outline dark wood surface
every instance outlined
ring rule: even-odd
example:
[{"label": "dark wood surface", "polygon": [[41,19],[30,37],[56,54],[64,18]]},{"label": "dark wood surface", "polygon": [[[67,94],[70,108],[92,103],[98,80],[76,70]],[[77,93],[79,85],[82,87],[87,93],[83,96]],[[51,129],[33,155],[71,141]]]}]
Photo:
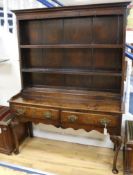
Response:
[{"label": "dark wood surface", "polygon": [[79,129],[84,129],[87,131],[96,130],[103,133],[105,125],[107,128],[110,135],[116,135],[111,137],[111,139],[114,143],[116,148],[113,166],[113,172],[118,173],[116,166],[117,157],[121,144],[120,134],[121,132],[121,122],[123,110],[123,90],[124,82],[125,60],[124,54],[125,46],[126,11],[126,8],[129,2],[124,3],[102,4],[98,5],[78,6],[58,8],[45,9],[23,10],[15,11],[17,17],[20,58],[20,67],[22,86],[22,91],[10,100],[10,108],[17,121],[24,122],[29,122],[51,124],[57,127]]},{"label": "dark wood surface", "polygon": [[126,121],[125,138],[124,153],[124,174],[127,175],[133,175],[133,121]]},{"label": "dark wood surface", "polygon": [[0,142],[0,152],[4,153],[9,154],[13,151],[14,147],[13,136],[12,138],[10,132],[11,134],[11,129],[9,127],[1,126]]},{"label": "dark wood surface", "polygon": [[[97,92],[93,91],[89,92],[77,90],[67,90],[61,89],[63,90],[58,90],[46,88],[47,89],[41,88],[30,88],[25,90],[12,99],[13,103],[14,106],[15,104],[22,105],[38,107],[45,107],[54,108],[58,110],[62,110],[66,109],[71,110],[76,110],[80,111],[82,110],[85,112],[93,111],[94,112],[102,112],[116,114],[122,114],[119,95],[117,95],[113,93]],[[12,108],[12,104],[11,102],[11,106]]]},{"label": "dark wood surface", "polygon": [[1,153],[10,154],[13,152],[15,152],[16,148],[14,135],[13,133],[13,129],[16,134],[17,139],[19,144],[20,146],[20,144],[28,135],[27,124],[23,123],[19,123],[19,124],[15,126],[11,126],[11,124],[7,125],[9,126],[0,125],[1,130],[0,137],[0,151]]}]

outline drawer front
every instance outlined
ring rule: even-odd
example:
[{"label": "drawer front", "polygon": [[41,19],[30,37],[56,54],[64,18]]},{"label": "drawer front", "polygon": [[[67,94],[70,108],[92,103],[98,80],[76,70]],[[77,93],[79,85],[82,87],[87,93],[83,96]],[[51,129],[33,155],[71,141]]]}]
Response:
[{"label": "drawer front", "polygon": [[59,111],[54,109],[42,108],[34,107],[22,106],[18,105],[14,105],[10,107],[12,108],[11,109],[16,116],[20,116],[21,118],[21,116],[31,118],[33,118],[47,120],[59,120]]},{"label": "drawer front", "polygon": [[119,116],[110,115],[100,114],[86,113],[76,112],[66,111],[62,111],[61,114],[61,122],[64,123],[76,124],[87,125],[91,125],[95,126],[104,127],[106,123],[107,127],[117,127],[121,125],[121,117]]}]

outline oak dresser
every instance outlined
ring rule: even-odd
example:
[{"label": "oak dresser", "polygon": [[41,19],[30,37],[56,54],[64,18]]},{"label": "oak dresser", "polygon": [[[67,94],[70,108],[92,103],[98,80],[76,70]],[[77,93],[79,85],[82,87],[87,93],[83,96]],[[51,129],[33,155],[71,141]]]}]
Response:
[{"label": "oak dresser", "polygon": [[[10,107],[15,120],[19,122],[29,122],[49,124],[63,128],[84,129],[87,131],[96,130],[102,133],[108,132],[112,141],[114,142],[115,147],[113,166],[113,172],[118,173],[116,166],[117,156],[122,143],[121,136],[121,124],[123,109],[123,95],[125,56],[124,58],[125,42],[126,16],[126,10],[129,2],[125,2],[123,3],[119,3],[99,4],[83,6],[60,7],[47,9],[42,9],[22,10],[14,11],[17,17],[20,58],[20,67],[22,86],[22,91],[10,99]],[[32,137],[32,123],[30,126],[30,133]],[[16,139],[16,147],[19,153],[19,147]]]}]

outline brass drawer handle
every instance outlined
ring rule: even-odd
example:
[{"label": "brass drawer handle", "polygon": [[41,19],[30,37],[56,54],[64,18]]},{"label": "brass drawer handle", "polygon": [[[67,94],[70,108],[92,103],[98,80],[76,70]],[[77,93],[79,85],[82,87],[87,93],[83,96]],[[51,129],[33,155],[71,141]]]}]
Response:
[{"label": "brass drawer handle", "polygon": [[17,109],[15,113],[18,117],[19,116],[25,114],[26,110],[24,109]]},{"label": "brass drawer handle", "polygon": [[52,119],[52,113],[50,112],[45,112],[44,117],[47,119]]},{"label": "brass drawer handle", "polygon": [[79,118],[75,115],[71,115],[69,116],[68,117],[68,121],[72,123],[73,123]]},{"label": "brass drawer handle", "polygon": [[108,119],[104,118],[100,120],[100,122],[103,126],[107,125],[106,126],[110,124],[108,123],[112,122]]}]

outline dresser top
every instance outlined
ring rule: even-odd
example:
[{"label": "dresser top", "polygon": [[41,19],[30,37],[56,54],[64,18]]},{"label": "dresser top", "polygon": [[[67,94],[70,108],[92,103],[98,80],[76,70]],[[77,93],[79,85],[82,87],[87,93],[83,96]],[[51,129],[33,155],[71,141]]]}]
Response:
[{"label": "dresser top", "polygon": [[16,14],[17,17],[17,20],[28,20],[45,19],[62,18],[77,17],[92,16],[117,15],[123,15],[127,12],[125,10],[130,1],[125,1],[127,2],[110,3],[104,4],[98,4],[84,5],[76,6],[58,7],[50,8],[32,9],[20,10],[16,10],[12,11]]},{"label": "dresser top", "polygon": [[114,93],[110,93],[87,91],[89,92],[78,91],[78,93],[75,93],[77,92],[73,90],[67,91],[69,90],[55,90],[47,89],[39,90],[35,88],[30,88],[26,90],[26,91],[19,94],[12,98],[10,101],[16,104],[27,105],[34,106],[58,108],[74,110],[79,110],[77,109],[88,111],[106,112],[109,113],[117,113],[121,114],[122,113],[121,106],[121,101],[119,96],[112,94]]},{"label": "dresser top", "polygon": [[19,13],[23,12],[38,11],[50,11],[63,10],[72,9],[76,8],[74,9],[89,8],[96,8],[107,7],[111,6],[109,7],[118,6],[126,6],[131,3],[131,0],[123,0],[117,1],[113,0],[107,1],[103,2],[105,1],[99,1],[95,0],[95,1],[92,2],[94,3],[89,3],[85,5],[73,5],[60,7],[44,8],[39,8],[29,9],[25,9],[13,10],[14,12]]}]

